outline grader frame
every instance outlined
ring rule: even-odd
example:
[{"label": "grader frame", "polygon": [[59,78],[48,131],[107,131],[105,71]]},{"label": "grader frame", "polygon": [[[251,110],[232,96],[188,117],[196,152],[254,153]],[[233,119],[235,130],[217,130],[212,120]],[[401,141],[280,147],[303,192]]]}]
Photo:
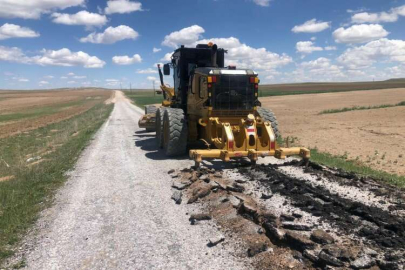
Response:
[{"label": "grader frame", "polygon": [[[196,49],[180,47],[173,55],[171,64],[164,66],[165,75],[169,74],[171,65],[175,71],[174,78],[176,86],[172,88],[164,84],[162,71],[159,64],[158,67],[164,100],[156,113],[146,114],[139,122],[139,127],[150,128],[155,123],[157,146],[165,148],[167,156],[182,155],[188,144],[203,141],[206,145],[207,149],[189,149],[189,157],[194,161],[197,168],[204,159],[220,159],[225,162],[238,158],[249,158],[254,165],[260,157],[273,156],[280,159],[295,155],[302,157],[304,161],[308,161],[310,157],[310,151],[306,148],[300,147],[284,148],[279,146],[277,142],[278,130],[276,118],[271,111],[261,108],[258,99],[258,86],[259,80],[256,73],[251,70],[240,70],[233,67],[224,67],[224,49],[218,49],[216,45],[211,44],[207,45],[198,45]],[[223,97],[219,98],[224,92],[229,103],[229,109],[216,105],[216,98],[222,101]],[[173,131],[174,136],[168,133]],[[222,80],[226,79],[226,85]],[[237,84],[232,80],[238,80]],[[242,110],[237,106],[243,106]]]}]

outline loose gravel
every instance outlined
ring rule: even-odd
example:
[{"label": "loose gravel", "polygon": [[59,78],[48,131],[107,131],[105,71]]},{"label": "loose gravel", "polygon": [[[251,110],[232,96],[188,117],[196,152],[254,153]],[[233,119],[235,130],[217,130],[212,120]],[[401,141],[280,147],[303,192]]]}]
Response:
[{"label": "loose gravel", "polygon": [[218,235],[218,230],[208,220],[198,226],[190,226],[188,212],[190,208],[183,204],[177,206],[171,198],[172,177],[166,173],[171,168],[191,166],[189,159],[182,160],[168,159],[155,150],[153,134],[139,129],[137,123],[143,112],[128,102],[121,92],[117,92],[115,107],[110,117],[95,137],[93,141],[80,158],[66,185],[57,194],[54,206],[43,213],[35,229],[27,238],[14,260],[25,259],[27,269],[244,269],[249,267],[242,260],[234,256],[234,248],[229,245],[218,245],[211,248],[207,247],[207,243]]}]

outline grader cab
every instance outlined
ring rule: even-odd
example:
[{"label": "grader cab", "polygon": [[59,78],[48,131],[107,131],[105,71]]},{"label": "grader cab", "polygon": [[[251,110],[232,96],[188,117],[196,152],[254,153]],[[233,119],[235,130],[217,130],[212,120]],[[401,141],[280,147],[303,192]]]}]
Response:
[{"label": "grader cab", "polygon": [[[231,66],[225,67],[224,63],[226,51],[211,43],[207,45],[201,44],[194,48],[186,48],[182,46],[173,53],[171,63],[163,65],[164,75],[169,75],[173,69],[174,87],[166,86],[163,81],[163,76],[160,66],[158,66],[164,100],[160,108],[146,107],[152,111],[141,118],[138,126],[150,129],[155,129],[157,146],[164,149],[167,156],[176,156],[185,154],[189,148],[189,155],[198,168],[203,159],[220,159],[226,162],[230,159],[248,157],[254,165],[259,157],[272,156],[282,159],[288,156],[297,155],[308,161],[311,152],[305,148],[296,147],[292,148],[281,148],[277,143],[279,133],[277,120],[272,111],[261,107],[258,97],[259,78],[253,70],[247,69],[237,69]],[[192,145],[202,141],[205,145],[205,149],[192,149]]]}]

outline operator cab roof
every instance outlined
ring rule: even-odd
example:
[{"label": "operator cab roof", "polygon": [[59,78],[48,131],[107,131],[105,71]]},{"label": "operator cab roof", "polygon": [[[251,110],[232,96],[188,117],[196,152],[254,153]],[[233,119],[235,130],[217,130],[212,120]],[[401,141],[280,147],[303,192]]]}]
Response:
[{"label": "operator cab roof", "polygon": [[200,68],[196,68],[196,72],[205,75],[256,75],[258,74],[254,71],[250,69],[238,69],[226,67],[226,68],[203,67],[202,67]]}]

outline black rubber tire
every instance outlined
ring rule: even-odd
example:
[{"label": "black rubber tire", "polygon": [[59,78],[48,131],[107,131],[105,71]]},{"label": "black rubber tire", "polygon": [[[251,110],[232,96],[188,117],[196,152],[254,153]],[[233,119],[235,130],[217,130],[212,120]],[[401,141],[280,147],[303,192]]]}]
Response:
[{"label": "black rubber tire", "polygon": [[186,154],[187,150],[187,140],[188,136],[187,123],[186,118],[182,109],[168,108],[165,111],[163,121],[163,133],[164,137],[163,141],[163,147],[167,156],[178,156]]},{"label": "black rubber tire", "polygon": [[278,128],[278,124],[277,119],[275,115],[271,110],[259,107],[257,110],[258,115],[262,118],[263,121],[268,121],[270,122],[274,133],[276,137],[276,139],[280,137],[281,135]]},{"label": "black rubber tire", "polygon": [[153,105],[149,105],[145,106],[145,114],[151,114],[156,113],[157,109],[157,107]]},{"label": "black rubber tire", "polygon": [[159,149],[163,148],[163,119],[166,108],[162,107],[161,107],[157,109],[156,114],[156,118],[155,122],[156,126],[155,131],[156,129],[156,145]]}]

